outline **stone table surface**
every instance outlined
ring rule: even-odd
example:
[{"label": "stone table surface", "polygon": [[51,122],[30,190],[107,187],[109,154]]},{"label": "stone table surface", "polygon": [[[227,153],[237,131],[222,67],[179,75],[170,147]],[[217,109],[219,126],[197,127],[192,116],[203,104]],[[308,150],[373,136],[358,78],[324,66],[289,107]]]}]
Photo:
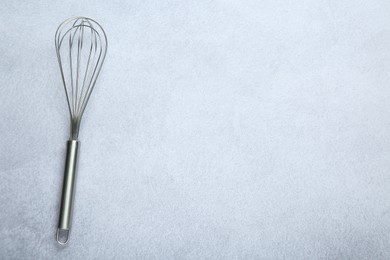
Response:
[{"label": "stone table surface", "polygon": [[[390,0],[358,1],[354,0],[330,1],[295,0],[171,1],[144,0],[140,1],[16,1],[1,2],[0,14],[0,259],[390,259]],[[66,141],[69,137],[69,117],[54,47],[54,34],[58,25],[67,18],[80,15],[94,18],[105,28],[109,42],[107,58],[83,118],[80,136],[81,144],[73,227],[69,244],[62,248],[55,241],[64,164]]]}]

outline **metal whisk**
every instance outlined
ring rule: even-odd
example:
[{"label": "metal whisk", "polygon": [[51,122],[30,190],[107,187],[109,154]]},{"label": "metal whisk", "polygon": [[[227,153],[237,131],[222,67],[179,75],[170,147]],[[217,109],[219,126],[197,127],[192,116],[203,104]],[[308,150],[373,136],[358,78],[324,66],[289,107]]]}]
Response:
[{"label": "metal whisk", "polygon": [[107,49],[107,38],[103,29],[98,23],[91,19],[83,17],[76,17],[64,21],[58,28],[55,35],[55,45],[68,105],[71,118],[70,131],[70,139],[67,143],[67,150],[59,221],[56,238],[59,244],[65,244],[68,242],[70,233],[72,212],[72,206],[74,194],[78,148],[79,144],[78,137],[81,119],[95,84],[105,58]]}]

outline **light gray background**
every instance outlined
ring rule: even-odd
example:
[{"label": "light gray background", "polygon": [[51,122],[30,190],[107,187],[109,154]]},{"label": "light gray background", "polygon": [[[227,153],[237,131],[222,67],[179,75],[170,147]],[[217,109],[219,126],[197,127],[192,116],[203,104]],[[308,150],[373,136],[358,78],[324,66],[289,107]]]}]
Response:
[{"label": "light gray background", "polygon": [[[235,1],[2,1],[0,8],[0,135],[0,259],[390,259],[390,0],[359,1],[355,0]],[[54,32],[63,19],[78,15],[94,18],[105,28],[109,41],[108,56],[85,114],[81,129],[81,151],[73,227],[70,243],[65,249],[57,245],[55,239],[69,118],[54,48]]]}]

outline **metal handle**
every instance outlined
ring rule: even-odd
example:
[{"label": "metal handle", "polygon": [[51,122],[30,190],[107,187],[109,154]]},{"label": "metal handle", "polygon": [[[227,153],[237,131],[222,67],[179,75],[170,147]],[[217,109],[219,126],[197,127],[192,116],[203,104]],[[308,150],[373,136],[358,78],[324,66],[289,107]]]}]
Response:
[{"label": "metal handle", "polygon": [[69,140],[67,143],[67,152],[66,159],[64,176],[62,194],[61,204],[57,234],[57,242],[63,245],[67,243],[69,239],[71,225],[72,209],[74,194],[76,174],[76,170],[77,160],[79,141],[75,140]]}]

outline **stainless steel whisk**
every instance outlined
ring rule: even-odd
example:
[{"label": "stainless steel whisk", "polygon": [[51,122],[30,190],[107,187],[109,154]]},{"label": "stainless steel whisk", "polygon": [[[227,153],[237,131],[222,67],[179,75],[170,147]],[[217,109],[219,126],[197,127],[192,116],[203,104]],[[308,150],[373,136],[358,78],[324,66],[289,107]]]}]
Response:
[{"label": "stainless steel whisk", "polygon": [[95,21],[89,18],[81,17],[76,17],[64,21],[58,28],[55,35],[55,46],[66,96],[71,119],[70,130],[70,139],[67,143],[67,150],[60,211],[58,227],[56,237],[59,244],[66,244],[69,240],[75,184],[77,158],[79,143],[78,138],[81,119],[95,84],[105,58],[107,49],[107,37],[102,27]]}]

